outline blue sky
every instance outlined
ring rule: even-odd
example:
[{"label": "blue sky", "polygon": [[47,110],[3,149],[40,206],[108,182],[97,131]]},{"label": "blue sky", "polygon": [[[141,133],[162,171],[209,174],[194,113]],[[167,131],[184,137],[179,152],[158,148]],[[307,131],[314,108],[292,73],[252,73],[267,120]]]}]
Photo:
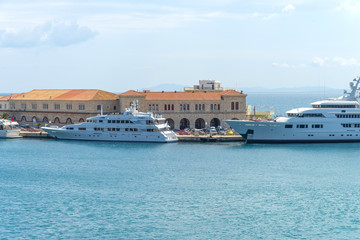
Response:
[{"label": "blue sky", "polygon": [[292,1],[276,0],[241,1],[229,0],[195,0],[173,1],[150,0],[128,1],[101,0],[96,1],[38,0],[27,1],[23,0],[0,0],[0,54],[1,92],[15,92],[28,91],[32,89],[93,88],[117,92],[133,89],[140,89],[167,83],[193,86],[201,79],[213,79],[221,81],[225,87],[235,87],[242,88],[259,86],[269,88],[313,86],[323,86],[335,88],[346,88],[350,80],[360,74],[360,33],[358,25],[360,18],[360,2],[353,0],[296,0]]}]

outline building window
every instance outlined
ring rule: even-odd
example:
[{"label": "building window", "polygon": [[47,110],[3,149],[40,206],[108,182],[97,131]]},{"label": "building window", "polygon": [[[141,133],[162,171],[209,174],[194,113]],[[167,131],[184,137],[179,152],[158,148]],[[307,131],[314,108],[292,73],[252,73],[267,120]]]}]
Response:
[{"label": "building window", "polygon": [[149,104],[149,106],[148,110],[151,111],[151,104]]},{"label": "building window", "polygon": [[167,105],[165,103],[164,107],[164,111],[167,111]]},{"label": "building window", "polygon": [[48,108],[48,104],[43,104],[43,109],[47,110]]},{"label": "building window", "polygon": [[201,111],[202,107],[201,103],[200,105],[199,103],[199,111]]},{"label": "building window", "polygon": [[32,109],[37,109],[37,104],[32,104]]},{"label": "building window", "polygon": [[55,110],[60,110],[60,104],[55,104],[54,107]]},{"label": "building window", "polygon": [[202,105],[202,110],[205,111],[205,104]]},{"label": "building window", "polygon": [[198,108],[198,104],[195,104],[195,109],[197,112]]},{"label": "building window", "polygon": [[182,111],[182,109],[183,105],[181,103],[180,105],[180,111]]},{"label": "building window", "polygon": [[72,110],[72,105],[71,104],[67,104],[66,107],[67,110]]},{"label": "building window", "polygon": [[217,110],[217,104],[214,104],[214,110]]},{"label": "building window", "polygon": [[0,109],[2,109],[2,104],[0,104]]},{"label": "building window", "polygon": [[231,110],[234,110],[234,102],[231,102]]},{"label": "building window", "polygon": [[11,109],[15,109],[15,103],[11,103],[10,106]]},{"label": "building window", "polygon": [[21,106],[22,109],[26,109],[26,104],[22,103]]},{"label": "building window", "polygon": [[236,107],[235,105],[236,110],[239,110],[239,102],[236,102]]},{"label": "building window", "polygon": [[213,104],[211,104],[210,107],[211,110],[213,110]]},{"label": "building window", "polygon": [[157,103],[156,105],[156,111],[158,111],[159,110],[158,105]]},{"label": "building window", "polygon": [[218,110],[220,110],[220,104],[218,104]]},{"label": "building window", "polygon": [[99,112],[102,108],[102,106],[101,105],[97,105],[97,109]]},{"label": "building window", "polygon": [[79,106],[79,110],[85,110],[85,105],[84,104],[80,104]]}]

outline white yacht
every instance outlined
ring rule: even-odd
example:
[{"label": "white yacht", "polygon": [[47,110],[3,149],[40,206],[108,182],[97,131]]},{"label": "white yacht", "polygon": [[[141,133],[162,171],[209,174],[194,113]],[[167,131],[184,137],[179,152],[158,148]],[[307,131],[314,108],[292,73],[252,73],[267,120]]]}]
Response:
[{"label": "white yacht", "polygon": [[176,134],[170,130],[168,125],[164,118],[159,115],[155,115],[152,113],[146,113],[138,112],[138,102],[134,101],[130,108],[125,110],[124,114],[118,115],[103,115],[87,118],[86,122],[78,124],[68,125],[61,127],[42,127],[43,130],[56,139],[86,140],[105,141],[134,142],[174,142],[178,141]]},{"label": "white yacht", "polygon": [[314,102],[311,108],[297,108],[286,112],[287,117],[278,117],[273,121],[251,120],[226,120],[225,122],[231,126],[234,130],[245,138],[248,143],[254,142],[267,143],[313,142],[351,142],[360,141],[360,105],[356,98],[356,94],[360,80],[359,76],[350,83],[351,92],[344,91],[344,95],[339,98],[333,98],[326,100]]},{"label": "white yacht", "polygon": [[6,119],[0,119],[0,138],[16,138],[21,137],[20,134],[20,130],[19,125],[17,122],[8,120]]}]

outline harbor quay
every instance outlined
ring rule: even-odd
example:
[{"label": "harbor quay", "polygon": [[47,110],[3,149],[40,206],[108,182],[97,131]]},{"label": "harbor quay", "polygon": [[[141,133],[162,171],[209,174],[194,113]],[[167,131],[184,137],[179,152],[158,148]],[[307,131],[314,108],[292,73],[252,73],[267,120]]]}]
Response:
[{"label": "harbor quay", "polygon": [[6,113],[10,119],[18,122],[22,126],[26,125],[34,127],[39,127],[49,125],[54,125],[61,126],[71,124],[84,122],[87,118],[102,114],[113,114],[124,113],[134,99],[138,100],[139,111],[144,112],[151,112],[155,114],[162,115],[168,123],[171,129],[179,130],[187,128],[192,128],[199,129],[222,126],[223,127],[228,127],[224,121],[229,119],[238,120],[243,120],[247,118],[246,94],[235,89],[224,89],[219,81],[209,80],[200,80],[198,85],[192,87],[184,88],[184,91],[165,91],[155,92],[146,90],[142,91],[138,91],[130,90],[120,94],[105,91],[96,89],[57,89],[39,90],[37,89],[27,92],[0,97],[0,114]]}]

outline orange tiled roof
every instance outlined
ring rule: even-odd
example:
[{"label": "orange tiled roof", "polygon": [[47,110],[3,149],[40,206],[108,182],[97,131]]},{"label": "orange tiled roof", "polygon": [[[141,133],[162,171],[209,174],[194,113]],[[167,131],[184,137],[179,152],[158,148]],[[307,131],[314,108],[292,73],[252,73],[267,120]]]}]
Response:
[{"label": "orange tiled roof", "polygon": [[33,90],[29,92],[20,94],[12,99],[17,100],[85,100],[115,100],[119,99],[118,95],[113,93],[100,90],[92,89],[86,90],[75,89],[77,90]]},{"label": "orange tiled roof", "polygon": [[17,94],[13,94],[6,96],[2,96],[0,97],[0,101],[6,101],[10,99],[14,98],[20,95],[21,94],[15,93]]},{"label": "orange tiled roof", "polygon": [[177,92],[137,92],[133,90],[130,90],[126,92],[119,95],[122,96],[145,96],[146,101],[147,100],[220,100],[222,96],[226,95],[227,96],[233,95],[236,96],[242,95],[243,96],[247,96],[244,94],[234,90],[216,91],[211,91]]}]

